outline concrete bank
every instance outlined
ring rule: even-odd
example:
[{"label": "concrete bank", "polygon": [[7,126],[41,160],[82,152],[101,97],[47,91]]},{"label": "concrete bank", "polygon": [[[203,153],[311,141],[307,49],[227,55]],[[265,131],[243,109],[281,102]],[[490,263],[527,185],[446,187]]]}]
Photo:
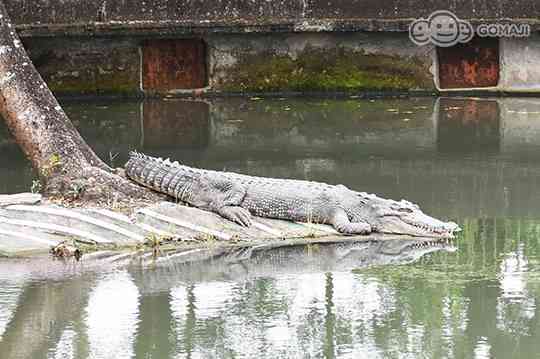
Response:
[{"label": "concrete bank", "polygon": [[[540,38],[537,33],[540,8],[531,0],[494,4],[487,1],[433,1],[428,4],[418,0],[403,3],[387,0],[373,1],[302,1],[227,0],[221,1],[160,0],[137,1],[103,0],[93,2],[52,0],[45,3],[26,0],[7,0],[7,7],[36,65],[51,88],[58,94],[107,94],[137,96],[162,95],[170,96],[260,93],[359,93],[368,92],[429,94],[439,92],[537,93],[540,87],[540,72],[537,67],[540,56]],[[444,8],[475,25],[504,21],[531,25],[531,36],[524,38],[475,38],[470,42],[447,48],[439,48],[433,45],[417,46],[408,38],[408,26],[414,19]]]}]

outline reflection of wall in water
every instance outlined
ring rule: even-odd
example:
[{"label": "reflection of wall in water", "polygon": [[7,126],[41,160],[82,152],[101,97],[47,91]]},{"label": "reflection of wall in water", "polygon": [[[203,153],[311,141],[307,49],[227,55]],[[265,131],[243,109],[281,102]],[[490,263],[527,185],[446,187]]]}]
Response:
[{"label": "reflection of wall in water", "polygon": [[440,153],[462,153],[464,154],[478,152],[493,152],[498,153],[500,146],[500,114],[498,102],[493,100],[479,100],[444,98],[439,98],[435,106],[435,111],[437,118],[437,148]]},{"label": "reflection of wall in water", "polygon": [[505,154],[507,159],[513,158],[518,161],[540,158],[540,100],[533,98],[466,99],[440,98],[435,106],[435,111],[437,118],[437,146],[440,153],[500,153]]},{"label": "reflection of wall in water", "polygon": [[150,149],[206,148],[209,142],[209,107],[208,103],[199,101],[181,101],[177,100],[165,101],[154,101],[150,100],[143,102],[143,129],[144,133],[142,143],[142,147]]},{"label": "reflection of wall in water", "polygon": [[31,189],[33,173],[32,168],[22,152],[16,144],[6,144],[0,148],[0,194],[23,192],[27,192]]},{"label": "reflection of wall in water", "polygon": [[234,101],[220,102],[212,104],[212,147],[234,151],[278,151],[282,156],[301,157],[311,154],[334,157],[349,156],[353,154],[361,156],[372,150],[388,152],[411,153],[433,149],[435,145],[433,128],[431,120],[433,99],[416,99],[409,102],[388,100],[376,102],[362,101],[301,101],[289,99],[285,101],[264,101],[258,102]]},{"label": "reflection of wall in water", "polygon": [[110,101],[99,100],[95,102],[91,101],[81,103],[69,101],[63,105],[66,113],[80,132],[83,137],[93,150],[104,160],[109,163],[111,157],[119,155],[112,165],[117,166],[123,165],[123,161],[126,157],[129,150],[136,148],[140,142],[141,136],[141,127],[140,123],[141,111],[140,103],[135,101],[120,101],[111,103]]},{"label": "reflection of wall in water", "polygon": [[503,98],[498,100],[501,110],[501,128],[502,144],[501,151],[506,154],[518,157],[522,160],[529,157],[540,158],[540,99],[530,98]]}]

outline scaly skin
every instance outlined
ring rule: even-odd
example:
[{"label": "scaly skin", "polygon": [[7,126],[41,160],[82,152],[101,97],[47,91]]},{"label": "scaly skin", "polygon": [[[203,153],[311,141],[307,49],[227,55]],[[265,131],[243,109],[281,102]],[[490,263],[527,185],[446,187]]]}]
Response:
[{"label": "scaly skin", "polygon": [[297,180],[256,177],[233,173],[198,169],[133,152],[126,166],[126,175],[135,182],[171,196],[196,207],[212,211],[228,219],[244,226],[251,225],[251,215],[295,221],[331,224],[338,232],[349,235],[376,232],[435,237],[451,238],[455,232],[461,230],[454,222],[442,222],[426,215],[414,204],[403,200],[399,202],[380,198],[374,195],[350,190],[342,185],[332,185],[316,182]]}]

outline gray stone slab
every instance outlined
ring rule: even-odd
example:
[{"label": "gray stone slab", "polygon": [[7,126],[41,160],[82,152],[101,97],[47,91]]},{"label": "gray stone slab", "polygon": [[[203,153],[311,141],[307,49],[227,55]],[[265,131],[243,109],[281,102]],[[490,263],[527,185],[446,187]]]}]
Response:
[{"label": "gray stone slab", "polygon": [[282,233],[284,238],[316,237],[328,236],[332,232],[328,232],[333,228],[326,226],[329,229],[326,231],[321,230],[317,225],[312,228],[303,224],[287,221],[266,218],[256,217],[255,216],[255,220]]},{"label": "gray stone slab", "polygon": [[52,233],[49,233],[45,231],[33,228],[10,224],[0,223],[0,234],[9,236],[18,237],[17,241],[24,243],[27,238],[30,241],[43,243],[48,246],[52,246],[57,244],[67,239],[66,236]]},{"label": "gray stone slab", "polygon": [[87,214],[80,213],[72,209],[68,209],[56,206],[24,206],[18,205],[7,207],[0,211],[0,215],[12,219],[33,222],[37,225],[42,224],[59,225],[80,231],[91,233],[94,237],[99,237],[102,239],[94,239],[99,243],[104,243],[123,244],[144,241],[144,236],[111,224],[102,221]]},{"label": "gray stone slab", "polygon": [[140,226],[145,229],[151,232],[155,235],[160,236],[172,237],[179,240],[184,241],[192,241],[200,239],[201,233],[160,220],[153,217],[148,216],[141,213],[136,213],[136,225]]},{"label": "gray stone slab", "polygon": [[162,202],[140,209],[131,217],[105,209],[91,208],[66,208],[54,205],[27,205],[38,200],[38,196],[23,194],[16,196],[2,196],[5,203],[18,203],[0,207],[0,253],[13,255],[36,251],[44,251],[66,239],[72,239],[86,243],[131,245],[144,242],[153,236],[174,238],[174,240],[200,242],[202,248],[213,241],[227,241],[234,240],[258,243],[267,243],[296,238],[307,238],[311,239],[335,237],[336,233],[331,226],[302,224],[266,218],[253,217],[253,225],[247,229],[214,213],[195,208],[168,202]]},{"label": "gray stone slab", "polygon": [[90,209],[75,209],[76,211],[85,215],[90,216],[101,221],[114,225],[129,231],[137,234],[143,237],[146,237],[151,234],[150,232],[145,230],[142,228],[137,226],[135,220],[123,214],[111,211],[106,209],[96,208],[92,208]]},{"label": "gray stone slab", "polygon": [[32,230],[41,231],[54,234],[62,235],[67,239],[72,238],[84,243],[95,244],[110,244],[111,242],[90,232],[84,231],[74,227],[63,225],[41,222],[33,220],[23,220],[14,218],[10,218],[0,215],[0,226],[9,225],[17,226],[26,230]]},{"label": "gray stone slab", "polygon": [[[249,240],[269,238],[276,238],[276,236],[254,227],[245,228],[214,213],[209,212],[194,208],[167,202],[163,202],[149,208],[148,209],[160,214],[187,222],[196,228],[199,227],[224,234],[237,239],[250,241]],[[220,237],[216,235],[217,239]],[[204,231],[196,230],[200,232]]]}]

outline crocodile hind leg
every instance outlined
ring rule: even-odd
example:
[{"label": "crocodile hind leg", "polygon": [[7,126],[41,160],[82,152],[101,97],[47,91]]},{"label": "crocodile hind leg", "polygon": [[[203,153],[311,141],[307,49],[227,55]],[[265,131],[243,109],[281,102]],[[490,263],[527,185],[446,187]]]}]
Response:
[{"label": "crocodile hind leg", "polygon": [[331,223],[336,230],[341,233],[347,235],[364,234],[368,234],[372,232],[372,229],[370,224],[366,222],[351,222],[346,213],[343,209],[337,209],[333,215]]}]

